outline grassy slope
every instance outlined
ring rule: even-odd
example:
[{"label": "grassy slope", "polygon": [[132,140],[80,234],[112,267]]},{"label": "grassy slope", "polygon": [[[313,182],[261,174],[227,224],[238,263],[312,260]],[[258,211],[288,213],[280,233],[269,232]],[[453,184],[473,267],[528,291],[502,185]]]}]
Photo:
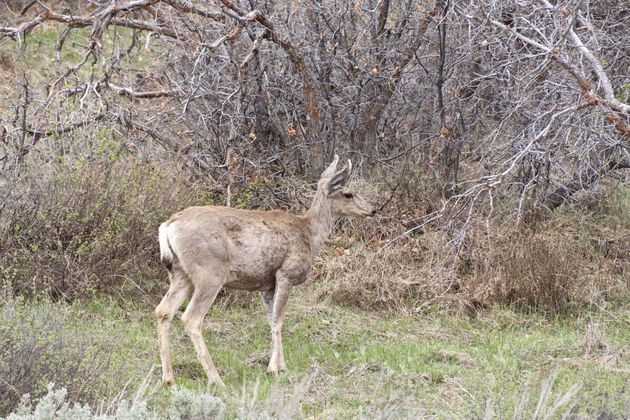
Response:
[{"label": "grassy slope", "polygon": [[[576,384],[582,387],[568,405],[575,403],[577,412],[594,414],[607,413],[620,418],[630,411],[630,346],[630,309],[623,307],[582,313],[579,318],[565,317],[548,320],[536,314],[524,314],[502,309],[491,309],[474,320],[445,313],[422,314],[415,317],[390,316],[312,302],[313,291],[306,286],[292,296],[285,325],[285,350],[289,372],[276,379],[265,373],[270,338],[262,306],[249,310],[236,307],[221,310],[213,309],[206,323],[206,337],[211,352],[227,386],[227,390],[216,390],[234,411],[242,399],[257,400],[264,410],[275,413],[299,399],[299,410],[308,417],[351,417],[393,412],[401,416],[424,415],[478,417],[490,412],[510,417],[515,413],[531,418],[539,401],[545,413]],[[155,326],[151,306],[122,310],[116,304],[102,302],[74,304],[72,314],[79,328],[114,336],[113,366],[107,380],[113,394],[127,386],[132,389],[159,363]],[[195,389],[205,389],[204,374],[180,325],[176,321],[172,333],[175,367],[178,385]],[[56,28],[34,33],[19,64],[23,68],[42,67],[42,76],[54,76],[50,48],[59,32]],[[82,44],[85,31],[77,31],[62,50],[62,63],[76,63],[80,57],[70,48],[72,40]],[[170,390],[158,388],[150,397],[151,407],[164,408]],[[540,401],[544,384],[551,377],[551,389],[548,401]],[[592,339],[586,330],[603,332],[603,340]],[[159,383],[159,367],[152,372],[153,384]],[[306,390],[300,385],[306,378],[310,384]]]},{"label": "grassy slope", "polygon": [[[538,405],[544,383],[551,377],[551,390],[543,408],[548,413],[555,401],[576,386],[580,387],[575,396],[557,412],[562,413],[574,404],[576,412],[595,414],[604,412],[619,416],[630,411],[630,347],[630,311],[624,308],[584,313],[578,318],[566,317],[548,320],[534,314],[524,314],[502,309],[490,310],[475,320],[441,313],[412,317],[388,316],[309,302],[310,290],[298,291],[291,301],[285,326],[285,350],[289,371],[277,380],[266,374],[269,346],[269,332],[262,307],[213,309],[205,325],[207,343],[227,386],[226,390],[211,390],[223,398],[233,410],[242,405],[241,399],[254,400],[267,412],[297,408],[308,417],[341,417],[370,416],[392,410],[399,415],[480,416],[487,412],[512,416],[515,412],[530,417]],[[155,364],[152,381],[158,384],[160,371],[152,309],[123,311],[104,304],[77,305],[82,320],[115,330],[123,326],[116,352],[113,371],[118,372],[111,380],[112,389],[121,389],[127,381],[138,384]],[[176,322],[172,331],[174,365],[177,385],[205,391],[204,375],[180,323]],[[163,409],[168,400],[169,391],[159,387],[150,398],[151,406]],[[299,383],[309,382],[307,390]]]}]

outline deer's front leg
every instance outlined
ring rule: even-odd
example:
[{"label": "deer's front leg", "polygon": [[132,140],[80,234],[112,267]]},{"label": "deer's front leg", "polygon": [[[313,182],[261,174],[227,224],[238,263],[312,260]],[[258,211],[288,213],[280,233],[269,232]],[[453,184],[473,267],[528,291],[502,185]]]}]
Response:
[{"label": "deer's front leg", "polygon": [[284,358],[281,332],[285,310],[291,284],[285,275],[278,271],[276,275],[276,285],[273,298],[273,302],[271,310],[270,322],[272,339],[271,346],[271,356],[267,371],[276,375],[281,371],[287,370]]}]

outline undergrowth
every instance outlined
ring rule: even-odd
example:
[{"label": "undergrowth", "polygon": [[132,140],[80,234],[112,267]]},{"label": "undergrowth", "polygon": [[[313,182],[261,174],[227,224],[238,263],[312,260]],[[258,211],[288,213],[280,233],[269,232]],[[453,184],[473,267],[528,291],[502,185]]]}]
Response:
[{"label": "undergrowth", "polygon": [[6,206],[0,215],[0,276],[11,285],[14,292],[23,295],[51,296],[68,300],[103,293],[124,296],[153,296],[161,293],[164,273],[158,261],[157,229],[159,225],[173,213],[193,204],[204,204],[210,201],[209,195],[194,183],[190,182],[178,167],[165,161],[147,161],[127,154],[104,134],[104,138],[96,139],[90,151],[76,155],[65,154],[44,165],[36,160],[26,167],[21,179],[11,191]]},{"label": "undergrowth", "polygon": [[480,309],[499,304],[526,311],[539,311],[548,315],[573,312],[593,306],[605,306],[611,303],[627,301],[630,295],[630,201],[624,189],[610,191],[595,207],[586,199],[530,222],[506,226],[499,215],[487,224],[480,222],[476,225],[491,227],[474,229],[466,236],[459,252],[449,250],[449,236],[440,231],[429,229],[390,246],[382,237],[391,237],[399,224],[366,222],[360,230],[358,241],[355,229],[341,229],[333,238],[331,245],[316,262],[313,276],[317,282],[319,296],[340,304],[405,313],[414,313],[430,307],[441,307],[476,314]]},{"label": "undergrowth", "polygon": [[[318,285],[318,296],[339,304],[411,314],[434,307],[464,310],[472,314],[490,305],[501,304],[528,311],[535,310],[551,315],[629,298],[630,214],[627,193],[622,189],[610,189],[609,195],[596,202],[583,200],[549,215],[515,225],[503,223],[503,213],[486,222],[480,219],[461,242],[463,246],[454,253],[449,232],[432,225],[394,243],[389,240],[408,228],[405,221],[414,220],[432,210],[426,200],[414,207],[414,203],[395,198],[375,220],[343,222],[315,261],[311,277]],[[90,149],[81,153],[61,155],[42,166],[38,160],[31,161],[0,216],[0,275],[9,283],[16,294],[47,296],[69,300],[102,294],[119,296],[122,301],[139,296],[156,304],[164,291],[166,275],[158,260],[157,227],[173,213],[190,205],[224,202],[213,189],[189,179],[173,162],[145,159],[127,154],[104,132],[95,138]],[[381,194],[379,184],[363,180],[352,187],[370,202],[377,203]],[[238,293],[223,293],[219,300],[226,304],[251,306],[251,300]]]}]

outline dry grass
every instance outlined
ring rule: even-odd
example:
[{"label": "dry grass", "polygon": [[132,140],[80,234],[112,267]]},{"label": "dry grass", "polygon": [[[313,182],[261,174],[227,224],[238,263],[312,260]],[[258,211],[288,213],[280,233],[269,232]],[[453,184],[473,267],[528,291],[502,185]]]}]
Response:
[{"label": "dry grass", "polygon": [[429,303],[440,299],[442,303],[452,301],[452,293],[459,289],[455,265],[452,259],[438,251],[443,246],[438,235],[426,235],[402,246],[395,247],[385,251],[375,251],[360,247],[353,250],[338,245],[333,249],[321,255],[315,266],[314,275],[318,284],[318,296],[328,298],[334,302],[355,306],[366,309],[385,309],[400,312],[416,312]]},{"label": "dry grass", "polygon": [[595,322],[589,322],[585,331],[583,339],[583,345],[585,353],[585,357],[588,357],[593,354],[609,348],[609,344],[607,342],[605,338],[605,330],[603,326],[599,323]]},{"label": "dry grass", "polygon": [[511,237],[500,243],[496,243],[487,268],[479,267],[475,275],[471,276],[466,286],[473,302],[490,303],[500,303],[520,308],[536,308],[547,313],[567,312],[571,304],[581,300],[580,296],[582,284],[577,281],[583,264],[574,244],[568,242],[559,235],[529,234],[525,233],[516,237]]}]

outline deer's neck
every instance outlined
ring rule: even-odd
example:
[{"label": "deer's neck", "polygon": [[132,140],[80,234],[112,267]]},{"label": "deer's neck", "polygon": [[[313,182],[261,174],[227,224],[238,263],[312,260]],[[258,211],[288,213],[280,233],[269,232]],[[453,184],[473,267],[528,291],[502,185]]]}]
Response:
[{"label": "deer's neck", "polygon": [[310,208],[304,216],[307,221],[310,230],[311,248],[313,256],[315,256],[330,234],[335,220],[330,204],[324,195],[322,191],[318,190]]}]

